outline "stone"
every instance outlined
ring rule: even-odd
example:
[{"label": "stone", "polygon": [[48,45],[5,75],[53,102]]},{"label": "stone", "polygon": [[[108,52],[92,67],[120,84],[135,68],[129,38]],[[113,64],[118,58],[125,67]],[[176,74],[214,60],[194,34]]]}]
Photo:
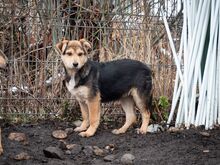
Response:
[{"label": "stone", "polygon": [[72,128],[66,128],[65,131],[67,134],[70,134],[74,132],[74,129]]},{"label": "stone", "polygon": [[67,146],[66,148],[67,144],[64,140],[60,140],[59,144],[59,148],[63,150],[67,150]]},{"label": "stone", "polygon": [[103,150],[96,146],[94,146],[93,149],[95,155],[98,156],[104,156],[105,154],[104,150]]},{"label": "stone", "polygon": [[66,148],[70,150],[76,147],[78,145],[76,144],[68,144],[67,143]]},{"label": "stone", "polygon": [[67,138],[67,133],[65,131],[61,130],[56,130],[52,132],[52,136],[57,139],[63,139]]},{"label": "stone", "polygon": [[92,156],[93,154],[93,147],[91,146],[85,146],[83,150],[83,153],[87,156]]},{"label": "stone", "polygon": [[77,120],[72,123],[77,127],[80,127],[82,123],[82,121],[81,120]]},{"label": "stone", "polygon": [[170,132],[179,132],[180,130],[180,128],[175,127],[171,127],[167,130]]},{"label": "stone", "polygon": [[22,152],[18,154],[13,158],[16,160],[20,160],[18,161],[23,160],[27,160],[31,158],[28,153],[24,152]]},{"label": "stone", "polygon": [[44,159],[40,161],[43,163],[48,163],[48,160]]},{"label": "stone", "polygon": [[65,159],[64,158],[64,157],[63,153],[61,149],[57,147],[50,147],[52,146],[48,147],[47,148],[43,150],[45,156],[49,158]]},{"label": "stone", "polygon": [[209,153],[211,151],[209,150],[203,150],[203,153]]},{"label": "stone", "polygon": [[23,142],[27,141],[26,135],[24,133],[12,132],[14,133],[10,133],[8,138],[11,140],[18,141],[19,142]]},{"label": "stone", "polygon": [[71,154],[75,155],[79,154],[82,150],[82,146],[78,144],[69,144],[71,145],[67,145],[67,149],[68,147],[71,152]]},{"label": "stone", "polygon": [[115,160],[115,155],[111,155],[113,154],[109,155],[108,155],[104,157],[104,161],[109,162],[111,162]]},{"label": "stone", "polygon": [[164,129],[161,125],[157,124],[152,124],[148,126],[147,132],[153,133],[157,132],[164,131]]},{"label": "stone", "polygon": [[201,135],[205,137],[210,137],[210,134],[207,132],[200,132]]},{"label": "stone", "polygon": [[67,155],[71,155],[72,154],[70,150],[66,150],[65,153]]},{"label": "stone", "polygon": [[135,158],[135,156],[129,153],[124,154],[121,158],[121,163],[124,164],[133,164],[133,162]]},{"label": "stone", "polygon": [[107,144],[109,145],[105,146],[106,151],[107,150],[114,151],[115,149],[115,144]]},{"label": "stone", "polygon": [[[103,163],[103,161],[99,159],[94,158],[91,162],[92,165],[102,165]],[[106,165],[106,164],[105,163],[105,165]]]}]

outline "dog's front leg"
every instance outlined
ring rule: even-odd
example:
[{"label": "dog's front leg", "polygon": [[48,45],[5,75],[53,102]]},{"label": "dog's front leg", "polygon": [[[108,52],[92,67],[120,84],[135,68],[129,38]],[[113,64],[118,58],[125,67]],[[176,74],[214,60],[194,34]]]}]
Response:
[{"label": "dog's front leg", "polygon": [[86,103],[84,102],[79,102],[81,112],[83,121],[82,122],[81,126],[75,128],[74,131],[77,132],[85,131],[89,125],[89,116],[88,107]]},{"label": "dog's front leg", "polygon": [[100,121],[100,94],[98,94],[92,99],[87,101],[89,102],[87,102],[89,113],[89,123],[90,125],[86,132],[81,132],[79,135],[83,137],[89,137],[94,135],[99,125]]},{"label": "dog's front leg", "polygon": [[1,141],[1,136],[2,138],[1,133],[1,127],[0,129],[0,155],[4,154],[3,153],[3,149]]}]

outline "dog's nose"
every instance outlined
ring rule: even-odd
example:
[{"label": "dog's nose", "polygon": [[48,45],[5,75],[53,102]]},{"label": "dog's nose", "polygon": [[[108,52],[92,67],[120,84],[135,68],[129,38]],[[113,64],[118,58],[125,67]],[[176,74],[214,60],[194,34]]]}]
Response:
[{"label": "dog's nose", "polygon": [[76,67],[78,66],[78,63],[73,63],[73,66]]}]

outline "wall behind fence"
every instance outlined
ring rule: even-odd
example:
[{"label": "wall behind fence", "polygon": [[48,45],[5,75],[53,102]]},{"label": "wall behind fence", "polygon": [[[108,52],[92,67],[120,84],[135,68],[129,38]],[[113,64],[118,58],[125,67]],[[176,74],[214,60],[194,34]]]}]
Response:
[{"label": "wall behind fence", "polygon": [[85,38],[91,42],[93,48],[89,55],[93,60],[104,61],[125,58],[137,59],[150,65],[154,73],[154,97],[157,98],[162,95],[171,98],[175,76],[176,68],[172,59],[172,56],[161,17],[161,8],[163,8],[171,26],[175,42],[178,43],[181,29],[182,11],[178,7],[177,0],[169,0],[165,1],[155,0],[140,1],[136,0],[110,0],[112,1],[90,0],[77,1],[65,0],[58,1],[52,0],[42,0],[32,1],[20,0],[14,1],[0,1],[0,48],[9,59],[9,66],[7,70],[1,71],[0,82],[0,116],[4,114],[29,114],[42,116],[45,114],[54,114],[72,108],[74,104],[62,81],[64,76],[63,71],[58,52],[54,49],[54,45],[63,38],[70,39],[76,39]]}]

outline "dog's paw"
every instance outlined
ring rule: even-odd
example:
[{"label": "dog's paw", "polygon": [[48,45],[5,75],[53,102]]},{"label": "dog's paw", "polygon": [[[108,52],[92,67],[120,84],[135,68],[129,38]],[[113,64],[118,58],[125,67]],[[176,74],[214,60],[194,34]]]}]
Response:
[{"label": "dog's paw", "polygon": [[76,132],[81,132],[86,130],[86,128],[81,127],[77,127],[73,130]]},{"label": "dog's paw", "polygon": [[94,135],[94,133],[91,133],[87,131],[79,133],[80,136],[83,137],[90,137]]},{"label": "dog's paw", "polygon": [[115,129],[111,131],[113,132],[112,133],[117,135],[118,134],[126,133],[125,132],[125,131],[121,129]]},{"label": "dog's paw", "polygon": [[136,130],[138,135],[139,134],[146,134],[147,132],[147,130],[146,129],[138,128]]}]

